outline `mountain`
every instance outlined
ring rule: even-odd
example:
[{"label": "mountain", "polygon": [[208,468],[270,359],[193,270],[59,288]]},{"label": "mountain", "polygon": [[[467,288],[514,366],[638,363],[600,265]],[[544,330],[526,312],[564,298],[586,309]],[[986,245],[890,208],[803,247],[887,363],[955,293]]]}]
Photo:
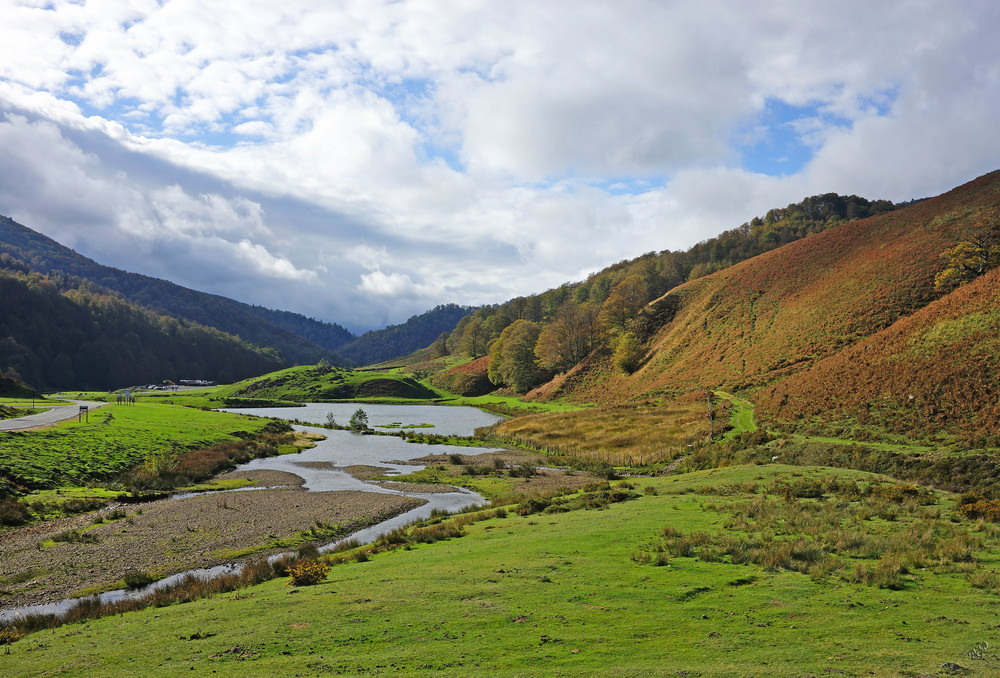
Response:
[{"label": "mountain", "polygon": [[81,280],[53,279],[30,270],[5,252],[0,258],[0,370],[44,390],[83,389],[109,389],[141,383],[158,383],[165,379],[197,378],[228,382],[277,369],[287,364],[272,350],[254,347],[234,336],[181,319],[160,315],[131,303],[118,295]]},{"label": "mountain", "polygon": [[699,386],[743,391],[759,406],[758,414],[772,426],[843,421],[889,431],[960,436],[969,442],[997,441],[1000,388],[1000,273],[994,270],[951,292],[935,288],[935,277],[946,265],[945,256],[987,217],[1000,237],[1000,172],[993,172],[942,195],[892,212],[837,226],[679,286],[640,309],[628,327],[643,337],[637,368],[629,374],[616,367],[610,349],[595,351],[557,380],[539,390],[539,397],[561,396],[598,402],[642,399]]},{"label": "mountain", "polygon": [[408,355],[429,345],[442,334],[452,331],[460,319],[471,312],[474,308],[453,304],[444,304],[436,307],[422,314],[412,316],[406,322],[399,325],[390,325],[381,330],[367,332],[351,343],[338,347],[338,351],[342,356],[359,364],[368,365]]},{"label": "mountain", "polygon": [[339,324],[320,321],[297,313],[281,310],[270,309],[255,305],[250,307],[252,313],[263,319],[272,323],[332,352],[336,352],[343,346],[357,340],[356,336]]},{"label": "mountain", "polygon": [[[632,260],[618,262],[578,283],[568,283],[539,294],[513,299],[503,304],[482,307],[462,319],[429,355],[478,358],[491,351],[494,355],[491,377],[499,384],[521,390],[542,383],[555,374],[568,371],[593,351],[614,351],[618,361],[632,364],[641,358],[640,350],[653,331],[677,310],[679,298],[674,295],[643,311],[644,305],[679,287],[786,245],[863,218],[889,213],[899,208],[891,202],[829,193],[809,197],[783,208],[777,208],[683,251],[650,252]],[[515,341],[503,341],[504,333],[520,335]],[[408,362],[426,361],[429,356],[421,354]]]},{"label": "mountain", "polygon": [[[167,281],[102,265],[6,217],[0,217],[0,251],[25,264],[30,270],[46,276],[85,280],[102,288],[116,292],[130,302],[160,314],[180,318],[236,336],[254,345],[274,349],[284,364],[312,364],[324,359],[335,364],[345,364],[345,360],[332,351],[338,341],[348,342],[354,337],[344,328],[283,311],[273,311],[241,303],[221,296],[195,291]],[[297,329],[308,332],[318,338],[315,342],[297,333]]]},{"label": "mountain", "polygon": [[[574,402],[610,405],[642,401],[657,402],[700,388],[734,391],[756,404],[759,421],[772,430],[837,431],[846,428],[877,437],[901,432],[926,441],[958,441],[979,447],[1000,442],[1000,273],[989,268],[1000,268],[1000,172],[993,172],[937,197],[901,204],[826,193],[768,213],[683,252],[654,252],[611,266],[583,281],[481,309],[463,318],[446,340],[412,358],[411,370],[439,371],[435,383],[464,387],[466,377],[454,368],[456,358],[480,359],[488,353],[488,375],[493,384],[535,400],[567,399]],[[427,358],[443,353],[451,357],[433,368]]]}]

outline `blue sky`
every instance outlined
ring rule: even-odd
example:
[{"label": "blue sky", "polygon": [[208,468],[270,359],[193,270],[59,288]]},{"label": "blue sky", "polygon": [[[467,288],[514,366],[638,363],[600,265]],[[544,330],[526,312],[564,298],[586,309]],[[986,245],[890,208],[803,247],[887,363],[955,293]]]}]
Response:
[{"label": "blue sky", "polygon": [[247,301],[338,322],[358,331],[400,322],[439,303],[483,304],[539,292],[644,252],[683,248],[803,197],[832,191],[900,201],[939,193],[997,167],[1000,149],[995,113],[1000,103],[1000,8],[984,1],[742,3],[734,0],[509,2],[250,0],[171,0],[141,6],[121,0],[70,2],[0,1],[0,211],[104,263]]}]

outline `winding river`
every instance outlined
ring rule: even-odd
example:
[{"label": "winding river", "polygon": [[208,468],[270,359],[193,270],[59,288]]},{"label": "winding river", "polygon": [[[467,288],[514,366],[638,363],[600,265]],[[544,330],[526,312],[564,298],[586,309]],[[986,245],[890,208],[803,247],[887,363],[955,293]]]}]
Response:
[{"label": "winding river", "polygon": [[[427,500],[424,505],[320,547],[324,552],[349,539],[365,544],[407,523],[430,516],[435,509],[453,512],[485,501],[479,494],[460,488],[452,492],[422,493],[363,482],[340,469],[347,466],[362,465],[383,467],[387,475],[410,473],[425,467],[401,463],[430,454],[472,454],[493,451],[488,448],[472,448],[408,443],[397,437],[366,435],[299,424],[294,424],[295,430],[318,433],[327,437],[314,447],[295,454],[253,460],[238,467],[237,471],[274,470],[292,473],[305,479],[304,489],[314,492],[354,490],[410,496]],[[337,423],[345,425],[360,406],[367,414],[369,426],[377,430],[411,430],[442,435],[472,435],[476,428],[493,424],[501,417],[468,407],[339,403],[312,403],[299,408],[238,408],[224,411],[324,424],[331,414]],[[208,578],[233,571],[239,565],[223,565],[216,567],[183,572],[158,581],[143,589],[110,591],[99,595],[101,602],[113,602],[142,596],[157,588],[169,585],[190,574]],[[63,614],[76,603],[76,598],[56,602],[0,611],[0,622],[24,614]]]}]

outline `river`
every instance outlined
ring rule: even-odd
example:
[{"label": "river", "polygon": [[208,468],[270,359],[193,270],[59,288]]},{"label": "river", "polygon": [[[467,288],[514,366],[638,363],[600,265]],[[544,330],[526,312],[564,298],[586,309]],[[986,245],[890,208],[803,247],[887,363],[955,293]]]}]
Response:
[{"label": "river", "polygon": [[[351,490],[397,494],[425,499],[427,504],[320,547],[320,551],[333,550],[339,542],[351,539],[365,545],[407,523],[428,517],[434,509],[454,512],[485,501],[479,494],[460,488],[452,492],[419,493],[366,483],[337,468],[355,465],[381,466],[389,475],[414,472],[425,467],[399,463],[432,454],[474,454],[495,451],[490,448],[474,448],[408,443],[398,437],[369,435],[296,424],[295,430],[323,434],[327,439],[318,441],[316,447],[293,454],[253,460],[238,467],[236,471],[273,470],[293,473],[305,479],[305,490],[313,492]],[[377,430],[411,430],[442,435],[472,435],[476,428],[493,424],[502,418],[474,408],[466,407],[340,403],[312,403],[300,408],[238,408],[225,411],[325,424],[330,413],[339,424],[346,424],[359,406],[367,413],[369,426]],[[109,591],[98,596],[102,603],[141,597],[157,588],[169,585],[190,574],[207,578],[231,572],[237,565],[223,565],[212,568],[183,572],[158,581],[143,589]],[[78,601],[71,599],[39,605],[0,611],[0,622],[25,614],[63,614]]]}]

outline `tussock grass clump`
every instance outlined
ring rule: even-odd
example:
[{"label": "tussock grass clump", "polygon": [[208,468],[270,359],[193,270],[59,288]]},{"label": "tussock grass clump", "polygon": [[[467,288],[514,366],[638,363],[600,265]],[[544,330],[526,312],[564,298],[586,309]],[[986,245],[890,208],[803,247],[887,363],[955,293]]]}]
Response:
[{"label": "tussock grass clump", "polygon": [[27,523],[30,519],[32,514],[28,507],[15,499],[9,498],[0,500],[0,525],[7,526],[18,526]]},{"label": "tussock grass clump", "polygon": [[725,503],[704,503],[701,508],[726,515],[716,534],[700,531],[684,532],[673,525],[666,525],[647,555],[637,552],[630,556],[636,563],[647,564],[659,553],[711,562],[722,560],[734,564],[753,564],[769,570],[799,572],[817,578],[835,576],[849,582],[889,589],[902,589],[917,579],[921,570],[965,573],[973,585],[992,592],[1000,582],[1000,574],[984,571],[975,554],[985,547],[985,540],[1000,537],[1000,529],[990,529],[984,521],[972,526],[943,517],[939,507],[927,505],[938,500],[933,492],[907,483],[860,482],[833,477],[792,481],[782,480],[766,484],[746,483],[704,488],[701,492],[733,498]]},{"label": "tussock grass clump", "polygon": [[67,530],[56,534],[51,537],[52,541],[56,542],[79,543],[97,543],[98,539],[94,534],[87,532],[83,532],[79,530]]},{"label": "tussock grass clump", "polygon": [[127,589],[136,589],[143,588],[157,581],[157,577],[148,572],[139,570],[128,570],[124,575],[123,580]]},{"label": "tussock grass clump", "polygon": [[239,570],[208,580],[189,574],[177,582],[157,589],[137,598],[102,604],[97,597],[81,598],[65,615],[43,614],[25,615],[5,624],[0,624],[0,638],[8,638],[12,642],[32,632],[101,617],[117,615],[150,607],[161,607],[192,601],[251,586],[285,575],[288,568],[298,562],[295,558],[288,556],[270,561],[265,556],[248,560]]},{"label": "tussock grass clump", "polygon": [[292,444],[295,439],[294,433],[279,431],[281,427],[276,426],[254,438],[233,440],[209,447],[177,453],[165,451],[147,456],[145,462],[121,476],[121,484],[134,493],[169,489],[198,483],[222,472],[228,471],[255,458],[277,456],[282,448]]}]

